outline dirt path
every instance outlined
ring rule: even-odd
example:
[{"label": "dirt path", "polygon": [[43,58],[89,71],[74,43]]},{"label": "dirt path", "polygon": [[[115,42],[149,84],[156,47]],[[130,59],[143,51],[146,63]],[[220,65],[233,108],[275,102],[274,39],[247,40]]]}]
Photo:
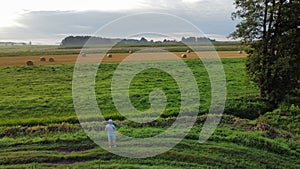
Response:
[{"label": "dirt path", "polygon": [[[40,56],[27,56],[5,57],[0,57],[0,66],[22,66],[26,65],[26,62],[30,60],[36,65],[41,65],[64,64],[74,64],[76,61],[79,55],[75,54],[76,55],[49,55],[43,56],[47,61],[40,61]],[[131,54],[134,56],[131,60],[135,61],[146,60],[165,60],[180,59],[180,56],[185,52],[173,52],[178,57],[172,57],[167,53],[137,53]],[[90,54],[83,58],[83,62],[88,63],[99,62],[100,58],[104,62],[119,62],[126,58],[130,54],[126,53],[113,53],[111,58],[107,56],[101,56],[98,54]],[[247,56],[244,51],[241,55],[238,51],[219,51],[218,54],[220,58],[242,58]],[[199,57],[204,58],[210,58],[213,52],[195,52],[197,53],[191,52],[193,53],[185,53],[188,57],[184,59],[195,59]],[[55,62],[49,62],[49,58],[54,58]]]}]

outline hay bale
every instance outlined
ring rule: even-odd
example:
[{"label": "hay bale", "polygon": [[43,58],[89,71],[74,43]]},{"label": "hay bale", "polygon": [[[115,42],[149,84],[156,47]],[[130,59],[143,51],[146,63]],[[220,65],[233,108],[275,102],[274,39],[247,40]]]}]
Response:
[{"label": "hay bale", "polygon": [[182,54],[181,57],[182,58],[187,58],[187,55],[186,54]]},{"label": "hay bale", "polygon": [[239,51],[239,54],[242,54],[243,52],[244,51]]},{"label": "hay bale", "polygon": [[44,57],[40,57],[40,61],[45,62],[46,60],[46,58]]},{"label": "hay bale", "polygon": [[49,62],[55,62],[55,60],[52,56],[50,59],[49,57]]},{"label": "hay bale", "polygon": [[33,61],[30,60],[26,62],[26,65],[29,66],[33,66],[34,65]]},{"label": "hay bale", "polygon": [[188,50],[185,52],[190,53],[190,50]]},{"label": "hay bale", "polygon": [[107,54],[107,57],[111,58],[112,56],[112,54]]},{"label": "hay bale", "polygon": [[129,53],[132,54],[133,53],[130,49]]}]

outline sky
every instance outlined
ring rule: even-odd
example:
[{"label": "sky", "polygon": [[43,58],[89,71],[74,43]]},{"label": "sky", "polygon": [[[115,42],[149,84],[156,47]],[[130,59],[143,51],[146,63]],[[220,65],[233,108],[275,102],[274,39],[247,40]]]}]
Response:
[{"label": "sky", "polygon": [[[233,0],[83,0],[63,0],[8,0],[0,5],[0,41],[32,42],[34,44],[59,44],[64,37],[71,35],[92,35],[100,28],[109,23],[122,17],[146,12],[170,14],[184,19],[191,23],[201,30],[208,37],[224,41],[229,34],[234,31],[237,21],[231,21],[231,14],[234,10]],[[161,27],[161,29],[166,29],[166,25],[158,22],[169,22],[161,18],[153,27]],[[176,32],[176,38],[187,35],[183,32]],[[131,20],[126,21],[130,24],[134,24],[140,20]],[[102,36],[111,37],[114,35],[108,34],[101,34]],[[139,32],[132,27],[133,31]],[[114,37],[119,36],[116,33]]]}]

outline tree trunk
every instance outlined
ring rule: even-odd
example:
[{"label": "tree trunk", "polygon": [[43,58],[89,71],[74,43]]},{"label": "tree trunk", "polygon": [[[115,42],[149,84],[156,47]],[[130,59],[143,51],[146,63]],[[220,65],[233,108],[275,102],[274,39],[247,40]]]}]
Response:
[{"label": "tree trunk", "polygon": [[264,10],[263,23],[262,28],[263,26],[263,38],[262,36],[263,47],[262,52],[260,58],[261,56],[261,64],[262,64],[260,68],[261,69],[260,72],[262,72],[263,75],[260,78],[259,82],[260,94],[260,98],[261,100],[265,98],[264,90],[263,86],[264,78],[264,72],[265,74],[264,68],[266,64],[265,60],[264,59],[267,54],[267,46],[268,48],[267,41],[267,25],[268,9],[268,0],[264,0],[264,5],[265,9]]},{"label": "tree trunk", "polygon": [[268,8],[268,0],[265,0],[265,4],[264,5],[265,9],[264,11],[263,26],[263,35],[262,39],[264,44],[263,46],[263,54],[266,54],[267,50],[267,46],[265,44],[266,44],[267,28],[267,24]]}]

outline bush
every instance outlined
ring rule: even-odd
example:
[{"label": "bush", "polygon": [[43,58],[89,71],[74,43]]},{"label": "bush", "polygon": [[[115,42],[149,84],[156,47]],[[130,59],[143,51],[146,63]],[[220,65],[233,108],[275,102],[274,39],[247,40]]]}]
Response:
[{"label": "bush", "polygon": [[225,103],[227,104],[226,105],[224,112],[224,113],[229,115],[233,115],[237,117],[250,119],[252,120],[257,118],[262,114],[263,114],[269,110],[268,106],[265,103],[256,101],[256,102],[245,101],[237,100],[239,101]]},{"label": "bush", "polygon": [[293,134],[300,134],[300,107],[293,104],[290,105],[286,104],[282,103],[279,108],[274,110],[274,111],[266,113],[263,117],[264,118],[264,122],[272,126],[280,129],[285,130]]}]

